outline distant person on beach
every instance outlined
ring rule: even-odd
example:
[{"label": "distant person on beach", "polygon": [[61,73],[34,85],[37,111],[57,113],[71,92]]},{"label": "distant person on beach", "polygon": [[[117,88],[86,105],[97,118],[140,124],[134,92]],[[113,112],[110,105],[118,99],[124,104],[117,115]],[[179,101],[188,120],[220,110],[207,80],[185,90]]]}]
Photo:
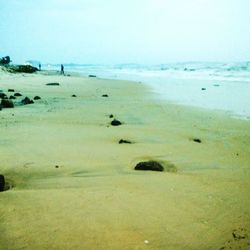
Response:
[{"label": "distant person on beach", "polygon": [[39,62],[39,71],[41,71],[41,64]]},{"label": "distant person on beach", "polygon": [[62,63],[61,65],[61,74],[65,75],[64,74],[64,67]]}]

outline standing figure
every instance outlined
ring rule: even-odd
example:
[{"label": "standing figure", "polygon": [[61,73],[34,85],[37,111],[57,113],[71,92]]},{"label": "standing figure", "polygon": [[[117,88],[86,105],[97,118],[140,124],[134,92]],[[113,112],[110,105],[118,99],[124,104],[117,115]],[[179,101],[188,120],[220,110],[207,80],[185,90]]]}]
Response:
[{"label": "standing figure", "polygon": [[62,63],[61,65],[61,74],[65,75],[64,74],[64,67]]},{"label": "standing figure", "polygon": [[39,71],[41,71],[41,64],[39,62]]}]

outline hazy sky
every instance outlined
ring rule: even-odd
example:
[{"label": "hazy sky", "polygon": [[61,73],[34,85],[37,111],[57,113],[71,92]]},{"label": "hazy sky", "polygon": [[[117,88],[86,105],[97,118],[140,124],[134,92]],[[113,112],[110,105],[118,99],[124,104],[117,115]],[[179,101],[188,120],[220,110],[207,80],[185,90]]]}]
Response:
[{"label": "hazy sky", "polygon": [[182,61],[233,61],[250,60],[250,0],[0,0],[0,56],[9,55],[15,63],[21,63],[28,59],[37,59],[43,62],[62,63],[68,62],[85,63],[126,63],[130,62],[141,63],[158,63]]}]

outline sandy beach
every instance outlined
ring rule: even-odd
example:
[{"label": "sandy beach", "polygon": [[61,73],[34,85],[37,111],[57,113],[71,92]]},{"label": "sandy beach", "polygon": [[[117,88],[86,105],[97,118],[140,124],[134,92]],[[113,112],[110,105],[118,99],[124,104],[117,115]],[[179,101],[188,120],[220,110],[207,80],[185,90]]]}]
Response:
[{"label": "sandy beach", "polygon": [[[0,110],[0,174],[4,175],[10,188],[0,194],[0,250],[27,249],[177,249],[250,249],[250,173],[249,169],[250,135],[250,120],[235,119],[222,112],[171,104],[157,97],[145,84],[133,82],[82,77],[77,75],[65,76],[50,73],[20,74],[9,74],[0,72],[0,89],[9,96],[14,94],[7,89],[23,94],[13,101],[18,102],[27,96],[32,99],[36,96],[42,97],[31,104]],[[138,162],[152,160],[160,162],[165,166],[165,171],[161,172],[133,170]],[[122,122],[122,126],[114,126],[110,124],[113,118]],[[131,144],[118,144],[121,139],[131,141]],[[50,86],[46,83],[59,83],[59,86]],[[172,170],[168,172],[168,166],[173,166]]]}]

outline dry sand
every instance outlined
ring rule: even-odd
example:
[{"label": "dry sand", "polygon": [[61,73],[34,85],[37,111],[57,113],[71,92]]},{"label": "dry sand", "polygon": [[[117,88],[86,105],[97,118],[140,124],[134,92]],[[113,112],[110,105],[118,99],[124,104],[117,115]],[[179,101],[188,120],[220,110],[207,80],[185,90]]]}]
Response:
[{"label": "dry sand", "polygon": [[[0,250],[26,249],[200,249],[250,249],[250,244],[250,199],[249,163],[250,141],[250,122],[231,118],[222,113],[209,111],[170,104],[158,100],[143,84],[124,81],[115,81],[75,76],[67,77],[54,75],[28,74],[9,75],[0,73],[0,88],[6,92],[11,87],[25,96],[32,97],[38,95],[42,98],[33,104],[0,111],[0,174],[4,174],[12,188],[0,194]],[[178,168],[176,173],[132,170],[137,162],[150,159],[173,164]],[[110,113],[125,124],[117,127],[110,126]],[[117,144],[120,139],[132,140],[133,144]],[[61,86],[45,86],[50,82],[59,82]],[[193,138],[201,139],[201,143],[194,142]],[[110,97],[101,97],[107,93]],[[70,97],[75,93],[78,97]]]}]

